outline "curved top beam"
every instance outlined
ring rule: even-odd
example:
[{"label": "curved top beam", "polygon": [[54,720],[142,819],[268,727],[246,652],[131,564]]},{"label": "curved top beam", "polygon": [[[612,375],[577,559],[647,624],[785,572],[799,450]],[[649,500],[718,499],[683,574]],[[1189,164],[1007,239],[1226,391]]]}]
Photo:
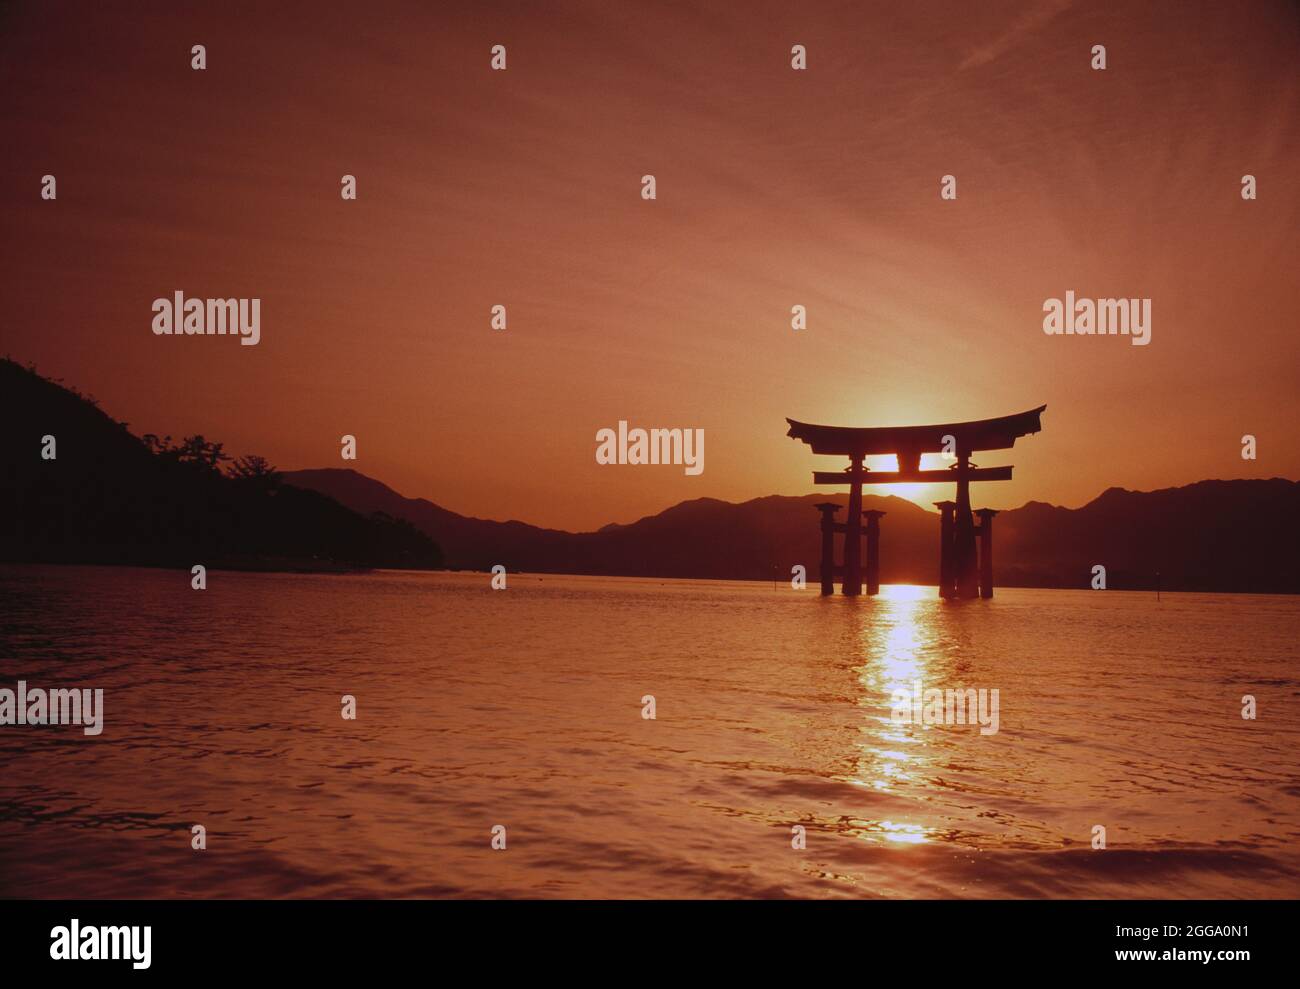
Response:
[{"label": "curved top beam", "polygon": [[955,437],[958,454],[1011,448],[1017,438],[1041,430],[1041,413],[1047,408],[1043,406],[1013,415],[974,421],[918,426],[886,427],[849,427],[809,424],[787,418],[790,427],[787,435],[808,444],[814,453],[859,456],[898,454],[902,457],[918,457],[922,454],[942,452],[944,445],[944,436]]}]

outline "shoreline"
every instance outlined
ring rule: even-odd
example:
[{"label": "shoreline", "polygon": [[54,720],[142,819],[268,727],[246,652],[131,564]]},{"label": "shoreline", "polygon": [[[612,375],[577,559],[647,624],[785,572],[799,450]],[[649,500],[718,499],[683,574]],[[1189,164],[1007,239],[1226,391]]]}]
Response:
[{"label": "shoreline", "polygon": [[[296,575],[362,575],[376,573],[466,574],[491,578],[491,571],[472,568],[368,567],[325,561],[268,558],[255,560],[226,559],[203,564],[207,571]],[[766,578],[557,571],[529,569],[506,572],[510,578],[537,577],[637,580],[642,581],[764,585],[769,584],[788,585],[788,580]],[[1169,594],[1198,594],[1300,598],[1300,591],[1285,589],[1216,589],[1181,585],[1156,587],[1152,586],[1111,586],[1104,590],[1115,593]],[[0,559],[0,566],[31,567],[45,566],[188,571],[193,564],[169,562],[111,562],[99,560],[28,560]],[[999,590],[1029,590],[1094,591],[1088,584],[1072,585],[1057,583],[1009,583],[997,584]],[[881,581],[881,587],[916,587],[937,590],[938,584],[912,581]],[[810,585],[800,592],[813,597],[823,597]],[[846,596],[837,591],[831,598],[838,599]],[[869,600],[873,595],[861,594],[860,598]]]}]

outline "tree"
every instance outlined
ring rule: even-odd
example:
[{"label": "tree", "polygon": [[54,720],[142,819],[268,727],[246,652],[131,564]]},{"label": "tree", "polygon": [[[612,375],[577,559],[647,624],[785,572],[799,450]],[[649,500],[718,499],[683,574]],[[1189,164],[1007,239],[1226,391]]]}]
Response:
[{"label": "tree", "polygon": [[170,435],[160,438],[156,434],[148,433],[141,437],[142,441],[150,452],[156,456],[173,459],[177,456],[177,448],[172,444]]},{"label": "tree", "polygon": [[223,450],[223,444],[208,441],[200,434],[185,438],[176,450],[177,458],[180,462],[194,466],[203,471],[217,473],[220,469],[220,464],[231,459]]},{"label": "tree", "polygon": [[265,458],[257,455],[248,455],[233,462],[228,475],[237,481],[272,491],[280,485],[282,475]]}]

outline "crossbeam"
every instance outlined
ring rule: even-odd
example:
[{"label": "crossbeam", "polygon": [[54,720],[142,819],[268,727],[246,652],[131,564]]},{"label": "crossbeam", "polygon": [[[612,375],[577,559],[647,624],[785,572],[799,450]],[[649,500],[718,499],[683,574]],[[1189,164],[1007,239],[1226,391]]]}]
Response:
[{"label": "crossbeam", "polygon": [[[863,472],[861,483],[865,485],[896,483],[953,483],[959,480],[959,471],[952,469],[934,469],[914,470]],[[963,476],[970,481],[1012,480],[1012,465],[985,468],[969,468]],[[848,471],[814,471],[813,475],[814,483],[821,485],[850,485],[851,479]]]},{"label": "crossbeam", "polygon": [[983,420],[922,426],[853,428],[810,424],[786,418],[790,428],[787,435],[808,444],[815,454],[859,456],[897,454],[912,462],[923,453],[937,453],[950,449],[955,439],[956,453],[1011,449],[1018,437],[1041,431],[1041,415],[1046,405],[1022,413]]}]

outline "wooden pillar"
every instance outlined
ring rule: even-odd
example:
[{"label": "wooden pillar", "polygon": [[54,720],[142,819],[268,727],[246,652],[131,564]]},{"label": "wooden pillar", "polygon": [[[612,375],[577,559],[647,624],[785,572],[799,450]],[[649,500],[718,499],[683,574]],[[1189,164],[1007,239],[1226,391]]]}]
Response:
[{"label": "wooden pillar", "polygon": [[988,509],[981,509],[975,513],[980,517],[979,534],[979,597],[990,600],[993,596],[992,563],[992,518],[999,512]]},{"label": "wooden pillar", "polygon": [[879,510],[869,510],[862,513],[867,518],[866,531],[866,583],[868,595],[875,595],[879,593],[880,582],[879,577],[879,554],[880,524],[879,520],[886,512]]},{"label": "wooden pillar", "polygon": [[861,553],[861,506],[864,456],[860,454],[851,454],[851,467],[848,474],[850,485],[848,512],[845,531],[844,572],[842,587],[842,594],[850,596],[860,595],[862,588]]},{"label": "wooden pillar", "polygon": [[955,596],[961,598],[973,598],[978,596],[978,568],[974,522],[971,514],[969,486],[970,454],[965,451],[959,451],[959,461],[957,469],[957,498],[954,534]]},{"label": "wooden pillar", "polygon": [[834,535],[836,524],[834,516],[841,506],[828,502],[815,505],[821,514],[821,529],[822,537],[821,550],[820,579],[821,595],[834,594]]},{"label": "wooden pillar", "polygon": [[942,599],[953,597],[954,586],[953,545],[953,520],[956,503],[952,501],[942,501],[934,503],[940,512],[940,562],[939,595]]}]

